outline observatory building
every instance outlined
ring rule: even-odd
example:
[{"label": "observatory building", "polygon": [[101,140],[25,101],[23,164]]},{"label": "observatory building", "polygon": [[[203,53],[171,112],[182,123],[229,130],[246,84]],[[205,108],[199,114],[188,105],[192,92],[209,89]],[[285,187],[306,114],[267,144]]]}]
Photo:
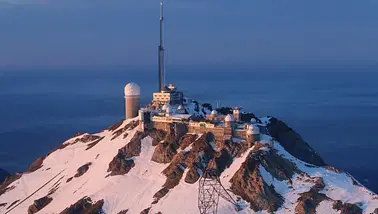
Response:
[{"label": "observatory building", "polygon": [[131,82],[126,85],[124,89],[125,101],[125,117],[126,119],[133,118],[137,116],[138,116],[138,112],[140,108],[140,87],[135,83]]}]

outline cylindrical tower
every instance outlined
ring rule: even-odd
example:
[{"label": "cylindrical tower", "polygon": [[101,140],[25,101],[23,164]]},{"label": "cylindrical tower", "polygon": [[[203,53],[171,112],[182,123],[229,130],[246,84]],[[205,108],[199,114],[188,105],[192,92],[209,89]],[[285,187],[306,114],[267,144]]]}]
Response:
[{"label": "cylindrical tower", "polygon": [[260,130],[258,126],[254,124],[253,124],[249,126],[246,132],[247,140],[248,143],[252,144],[257,141],[260,141]]},{"label": "cylindrical tower", "polygon": [[225,119],[225,127],[232,127],[233,124],[235,120],[232,114],[228,114],[225,118],[224,121]]},{"label": "cylindrical tower", "polygon": [[130,83],[126,85],[124,89],[125,99],[125,117],[126,119],[133,118],[137,116],[138,116],[138,112],[140,108],[140,87],[135,83]]}]

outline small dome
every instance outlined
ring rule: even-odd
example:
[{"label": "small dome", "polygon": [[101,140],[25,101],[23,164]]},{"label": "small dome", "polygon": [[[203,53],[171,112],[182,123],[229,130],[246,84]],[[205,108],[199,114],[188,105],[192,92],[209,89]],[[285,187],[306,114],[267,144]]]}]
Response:
[{"label": "small dome", "polygon": [[258,126],[256,125],[250,125],[248,128],[246,135],[247,133],[247,135],[260,134],[260,131]]},{"label": "small dome", "polygon": [[235,121],[234,116],[230,114],[228,114],[225,118],[225,122],[231,122]]},{"label": "small dome", "polygon": [[125,96],[140,96],[140,88],[136,83],[130,82],[132,83],[129,83],[125,86],[124,91]]},{"label": "small dome", "polygon": [[257,122],[258,121],[254,118],[252,118],[250,122],[252,123],[250,124],[256,124]]},{"label": "small dome", "polygon": [[215,110],[214,109],[211,113],[211,115],[217,115],[219,113]]},{"label": "small dome", "polygon": [[163,105],[161,109],[164,111],[167,111],[165,110],[169,107],[171,107],[170,104],[167,103]]},{"label": "small dome", "polygon": [[179,105],[177,109],[178,110],[184,110],[184,107],[181,105]]}]

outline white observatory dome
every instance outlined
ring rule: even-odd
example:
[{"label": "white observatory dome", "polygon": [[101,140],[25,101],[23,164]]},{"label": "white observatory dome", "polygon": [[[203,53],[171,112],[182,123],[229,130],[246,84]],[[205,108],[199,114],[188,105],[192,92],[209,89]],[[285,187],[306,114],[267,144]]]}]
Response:
[{"label": "white observatory dome", "polygon": [[229,114],[225,117],[225,122],[233,122],[235,120],[233,115]]},{"label": "white observatory dome", "polygon": [[125,86],[124,91],[125,96],[140,96],[140,88],[136,83],[130,82],[132,83],[129,83]]},{"label": "white observatory dome", "polygon": [[215,110],[214,109],[211,113],[211,115],[217,115],[219,113]]},{"label": "white observatory dome", "polygon": [[247,133],[245,134],[249,135],[260,134],[260,131],[258,126],[256,125],[250,125],[248,128]]},{"label": "white observatory dome", "polygon": [[254,118],[253,118],[250,120],[251,124],[256,124],[257,122],[258,121]]}]

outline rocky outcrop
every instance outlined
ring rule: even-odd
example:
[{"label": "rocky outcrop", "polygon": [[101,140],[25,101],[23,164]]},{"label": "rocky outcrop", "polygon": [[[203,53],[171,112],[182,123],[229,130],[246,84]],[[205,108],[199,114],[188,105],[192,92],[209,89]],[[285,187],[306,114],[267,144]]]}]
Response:
[{"label": "rocky outcrop", "polygon": [[292,155],[297,158],[306,162],[312,164],[319,166],[324,166],[325,164],[324,160],[319,156],[317,152],[310,147],[308,143],[303,140],[301,136],[283,122],[273,117],[271,117],[267,126],[270,135],[279,141],[282,146]]},{"label": "rocky outcrop", "polygon": [[18,173],[7,177],[6,178],[0,186],[0,196],[6,192],[13,189],[14,188],[16,187],[10,185],[12,184],[12,183],[20,178],[21,178],[22,174]]},{"label": "rocky outcrop", "polygon": [[95,203],[92,202],[91,198],[87,197],[85,197],[81,199],[74,204],[73,204],[69,207],[63,210],[60,214],[74,214],[78,213],[87,214],[102,214],[103,212],[102,207],[104,203],[104,200],[100,200]]},{"label": "rocky outcrop", "polygon": [[126,131],[129,130],[136,128],[139,124],[139,120],[135,121],[131,121],[122,128],[118,129],[117,131],[113,132],[113,138],[112,136],[111,140],[117,139],[116,138]]},{"label": "rocky outcrop", "polygon": [[292,176],[297,173],[301,173],[302,172],[298,169],[296,167],[293,163],[277,154],[273,149],[268,150],[270,151],[264,152],[259,152],[259,153],[258,157],[262,166],[275,178],[280,181],[287,180],[291,180]]},{"label": "rocky outcrop", "polygon": [[340,211],[341,214],[362,214],[362,209],[357,205],[356,204],[344,203],[343,202],[338,200],[339,201],[334,201],[333,205],[333,209]]},{"label": "rocky outcrop", "polygon": [[88,134],[84,135],[84,136],[80,138],[76,138],[71,144],[75,144],[79,142],[86,143],[94,141],[100,139],[101,137],[97,135]]},{"label": "rocky outcrop", "polygon": [[183,136],[182,136],[180,140],[179,141],[180,149],[183,150],[187,148],[187,147],[197,139],[198,135],[194,134],[187,134]]},{"label": "rocky outcrop", "polygon": [[121,120],[116,123],[107,128],[108,131],[115,131],[116,130],[123,124],[124,120]]},{"label": "rocky outcrop", "polygon": [[231,188],[232,192],[242,197],[246,201],[250,203],[250,207],[255,211],[267,210],[269,212],[274,212],[283,204],[284,200],[281,195],[280,195],[275,191],[273,186],[269,186],[263,179],[260,173],[259,169],[260,161],[254,154],[255,153],[250,153],[246,160],[230,180],[231,184]]},{"label": "rocky outcrop", "polygon": [[177,154],[177,151],[175,145],[171,143],[165,142],[163,143],[159,143],[156,147],[155,149],[152,157],[151,160],[158,163],[170,163],[175,155]]},{"label": "rocky outcrop", "polygon": [[109,164],[109,166],[107,172],[112,172],[106,176],[110,176],[123,175],[129,172],[135,165],[134,161],[133,161],[132,157],[139,156],[141,152],[141,140],[147,136],[147,133],[137,131],[135,134],[128,144],[123,147],[119,150],[117,154]]},{"label": "rocky outcrop", "polygon": [[119,150],[118,153],[109,164],[109,166],[107,172],[112,172],[107,176],[111,176],[122,175],[127,174],[135,165],[134,161],[131,159],[126,158],[126,156],[123,150]]},{"label": "rocky outcrop", "polygon": [[46,158],[44,157],[40,157],[36,159],[29,167],[27,171],[27,172],[31,173],[29,172],[33,172],[39,169],[43,166],[43,160]]},{"label": "rocky outcrop", "polygon": [[164,130],[157,129],[153,128],[155,129],[148,130],[148,132],[149,136],[153,139],[152,142],[152,146],[155,146],[165,138],[167,134]]},{"label": "rocky outcrop", "polygon": [[89,167],[93,164],[90,162],[88,163],[87,163],[83,165],[77,169],[77,173],[73,176],[75,177],[79,177],[86,173],[89,169]]},{"label": "rocky outcrop", "polygon": [[[181,136],[176,135],[176,129],[173,129],[168,132],[163,142],[158,143],[156,147],[152,156],[151,160],[158,163],[170,163],[175,155],[177,154],[177,149],[179,146],[178,142],[181,137]],[[185,134],[180,134],[183,135]]]},{"label": "rocky outcrop", "polygon": [[120,149],[123,154],[124,154],[126,158],[130,158],[135,157],[140,155],[141,151],[141,140],[147,136],[147,133],[137,131],[135,134],[128,144]]},{"label": "rocky outcrop", "polygon": [[41,210],[49,204],[53,199],[49,197],[45,196],[45,197],[40,198],[36,200],[35,200],[33,204],[29,206],[28,210],[28,214],[32,214],[36,213]]},{"label": "rocky outcrop", "polygon": [[318,206],[322,201],[330,199],[324,194],[320,193],[315,189],[313,188],[309,190],[311,191],[305,192],[300,194],[300,198],[298,199],[298,203],[295,209],[296,214],[315,214],[317,206]]},{"label": "rocky outcrop", "polygon": [[140,214],[149,214],[149,212],[151,208],[150,206],[149,208],[147,208],[140,212]]},{"label": "rocky outcrop", "polygon": [[10,174],[6,171],[0,168],[0,185],[6,178],[6,176],[7,178]]},{"label": "rocky outcrop", "polygon": [[86,149],[87,150],[91,149],[93,147],[99,143],[100,141],[104,139],[104,136],[100,138],[91,143],[89,143]]}]

